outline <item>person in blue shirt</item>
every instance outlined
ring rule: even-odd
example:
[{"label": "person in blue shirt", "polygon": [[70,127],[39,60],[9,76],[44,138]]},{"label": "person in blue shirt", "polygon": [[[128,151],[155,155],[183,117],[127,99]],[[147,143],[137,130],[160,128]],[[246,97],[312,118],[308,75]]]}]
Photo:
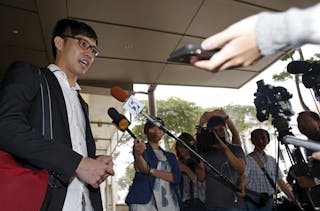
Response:
[{"label": "person in blue shirt", "polygon": [[[129,211],[151,211],[155,210],[162,211],[179,211],[181,206],[177,190],[177,186],[180,182],[181,178],[181,174],[176,157],[173,153],[166,151],[159,146],[159,144],[165,132],[155,125],[151,121],[147,121],[144,128],[144,132],[147,137],[147,143],[140,140],[135,140],[133,148],[135,174],[132,185],[130,186],[128,194],[126,198],[126,202],[129,206]],[[163,121],[159,118],[155,119],[164,126]]]}]

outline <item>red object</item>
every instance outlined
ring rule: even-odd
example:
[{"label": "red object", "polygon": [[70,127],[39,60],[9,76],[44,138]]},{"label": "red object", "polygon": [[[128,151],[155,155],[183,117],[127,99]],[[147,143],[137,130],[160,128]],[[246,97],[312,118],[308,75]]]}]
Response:
[{"label": "red object", "polygon": [[35,171],[24,167],[20,164],[15,161],[15,160],[10,154],[0,150],[0,211],[39,211],[43,202],[47,188],[48,182],[48,172],[45,170],[39,170]]},{"label": "red object", "polygon": [[120,87],[116,86],[112,86],[111,89],[111,95],[119,101],[121,102],[125,102],[128,97],[129,96],[127,92],[125,91]]}]

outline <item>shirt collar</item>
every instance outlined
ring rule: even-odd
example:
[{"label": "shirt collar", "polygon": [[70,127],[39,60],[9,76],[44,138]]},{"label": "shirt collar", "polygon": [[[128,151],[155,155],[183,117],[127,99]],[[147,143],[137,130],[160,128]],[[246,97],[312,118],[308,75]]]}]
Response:
[{"label": "shirt collar", "polygon": [[[49,70],[54,73],[57,72],[61,73],[66,80],[67,80],[67,77],[64,71],[59,67],[55,64],[49,64],[48,67]],[[77,91],[80,91],[81,89],[80,85],[76,82],[74,86],[72,87],[71,88]]]},{"label": "shirt collar", "polygon": [[264,150],[261,154],[257,151],[255,150],[254,150],[255,153],[260,156],[265,157],[266,157],[266,154]]}]

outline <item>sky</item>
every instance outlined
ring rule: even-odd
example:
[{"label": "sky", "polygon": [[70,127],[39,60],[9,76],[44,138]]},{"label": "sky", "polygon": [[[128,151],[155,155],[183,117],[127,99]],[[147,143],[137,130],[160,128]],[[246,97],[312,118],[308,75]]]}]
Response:
[{"label": "sky", "polygon": [[[254,106],[254,94],[257,90],[257,86],[256,81],[263,79],[265,83],[274,86],[281,86],[286,88],[288,92],[294,96],[290,100],[292,107],[296,114],[303,110],[298,100],[295,84],[293,80],[288,80],[284,82],[279,82],[275,83],[271,75],[284,71],[289,61],[287,62],[278,61],[254,78],[249,82],[239,89],[215,88],[176,86],[158,85],[155,91],[155,98],[158,99],[165,100],[171,97],[178,97],[186,101],[193,102],[197,105],[203,108],[218,107],[223,107],[229,104],[246,105],[250,105]],[[125,166],[122,164],[127,164],[133,160],[130,152],[132,145],[129,147],[119,149],[121,152],[119,156],[115,161],[115,167],[117,174],[117,178],[119,178],[125,174]],[[310,89],[306,89],[302,84],[301,86],[303,98],[305,99],[307,104],[312,110],[315,109],[315,104],[313,98],[313,93]],[[320,52],[320,46],[308,45],[303,47],[304,58],[308,59],[316,53]],[[146,92],[149,86],[145,85],[134,85],[134,91],[137,92],[141,91]],[[147,95],[143,94],[136,94],[135,98],[139,100],[147,100]],[[291,118],[291,125],[296,125],[296,115]],[[298,56],[294,54],[294,59],[298,61]],[[122,191],[118,193],[125,195]]]}]

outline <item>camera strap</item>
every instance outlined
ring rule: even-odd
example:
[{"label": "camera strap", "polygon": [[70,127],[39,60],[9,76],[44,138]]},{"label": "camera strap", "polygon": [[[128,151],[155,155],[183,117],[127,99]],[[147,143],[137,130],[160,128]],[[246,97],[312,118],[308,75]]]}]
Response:
[{"label": "camera strap", "polygon": [[263,163],[258,156],[259,155],[255,152],[253,152],[248,155],[251,156],[256,162],[268,180],[268,181],[276,193],[276,185],[275,183],[270,176],[266,170]]}]

